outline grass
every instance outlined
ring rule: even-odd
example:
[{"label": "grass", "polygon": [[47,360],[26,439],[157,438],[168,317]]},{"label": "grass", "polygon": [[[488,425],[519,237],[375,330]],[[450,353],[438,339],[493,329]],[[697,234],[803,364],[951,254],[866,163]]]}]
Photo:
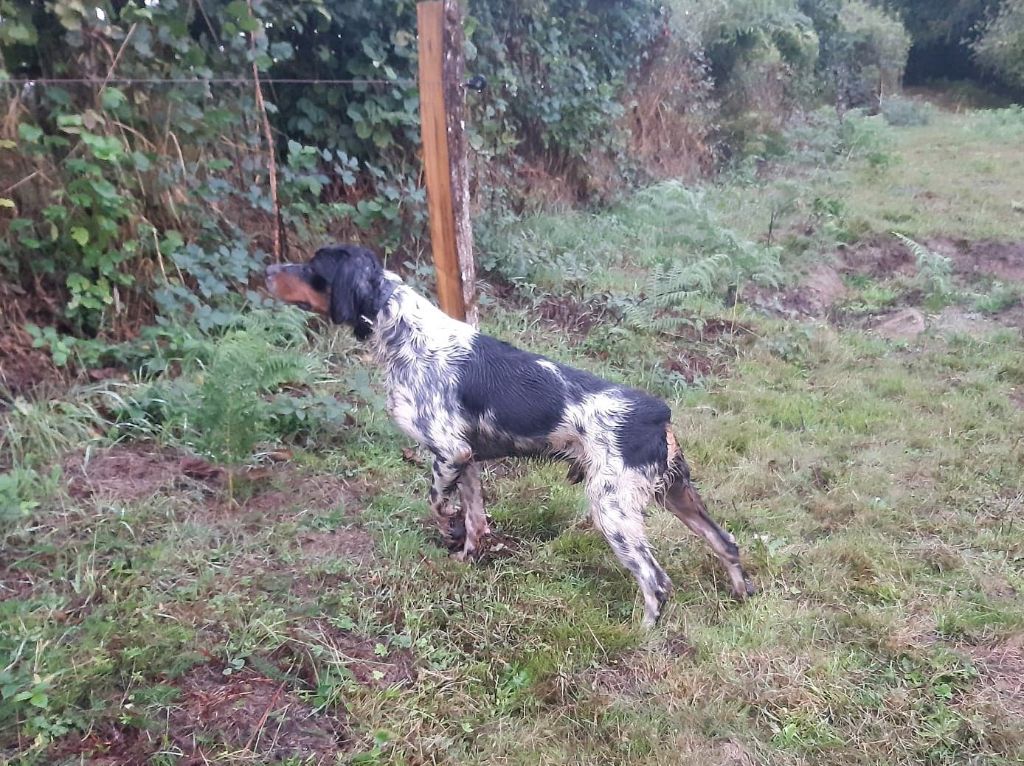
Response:
[{"label": "grass", "polygon": [[[937,111],[927,125],[902,127],[886,126],[882,117],[858,118],[865,127],[851,131],[854,137],[844,137],[833,114],[815,114],[806,129],[795,132],[796,151],[781,160],[778,174],[769,162],[768,178],[739,174],[737,183],[718,186],[710,195],[720,214],[746,236],[764,237],[775,209],[784,211],[778,226],[791,229],[811,216],[819,223],[813,245],[821,246],[820,236],[830,235],[840,241],[872,233],[883,234],[896,229],[910,237],[964,237],[972,239],[1015,239],[1019,237],[1024,157],[1018,148],[1024,136],[1024,115],[1018,106],[1005,109],[955,114]],[[851,147],[868,162],[835,162],[835,154],[849,154]]]},{"label": "grass", "polygon": [[[17,500],[4,517],[0,589],[0,755],[13,763],[129,763],[588,764],[766,763],[771,764],[1012,764],[1024,758],[1024,603],[1024,532],[1019,519],[1024,498],[1024,371],[1015,286],[955,275],[954,304],[966,310],[986,298],[995,326],[974,335],[931,329],[909,342],[885,342],[860,321],[920,299],[899,277],[845,275],[854,322],[828,322],[828,317],[774,318],[710,292],[679,305],[677,313],[700,321],[658,334],[608,316],[586,333],[565,333],[536,312],[546,298],[608,291],[612,308],[661,264],[732,241],[755,258],[779,256],[791,285],[810,265],[827,261],[837,242],[900,231],[920,242],[936,236],[1019,238],[1019,215],[1006,204],[1024,170],[1016,126],[999,116],[934,114],[927,126],[885,129],[887,163],[796,156],[776,164],[760,190],[741,174],[695,197],[673,185],[656,189],[603,214],[574,213],[512,222],[490,234],[502,258],[518,252],[571,253],[586,269],[533,271],[524,309],[491,303],[486,328],[504,338],[664,395],[673,407],[677,431],[717,519],[736,535],[761,592],[747,604],[734,603],[714,558],[668,515],[652,514],[649,529],[677,591],[658,630],[641,632],[637,591],[595,531],[576,524],[586,513],[582,497],[558,466],[496,466],[485,477],[495,524],[518,541],[512,555],[478,567],[450,561],[425,525],[427,472],[409,461],[347,337],[319,337],[309,354],[332,359],[333,377],[315,379],[313,395],[336,395],[348,402],[347,418],[338,429],[286,430],[292,460],[268,469],[227,503],[217,480],[183,474],[176,448],[189,440],[154,427],[155,440],[108,446],[118,435],[110,393],[96,387],[2,413],[18,484],[0,485],[0,497]],[[685,354],[715,357],[714,371],[691,382],[665,362]],[[116,394],[135,403],[135,429],[156,393]],[[776,208],[782,251],[760,245]]]}]

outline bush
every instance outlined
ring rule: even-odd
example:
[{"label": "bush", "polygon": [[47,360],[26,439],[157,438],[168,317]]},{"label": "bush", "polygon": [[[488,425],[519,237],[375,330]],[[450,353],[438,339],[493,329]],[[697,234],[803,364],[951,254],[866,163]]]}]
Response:
[{"label": "bush", "polygon": [[[415,3],[401,0],[280,4],[234,0],[103,4],[1,0],[0,174],[9,190],[0,201],[0,275],[55,308],[52,323],[60,335],[116,338],[130,333],[156,315],[194,318],[209,328],[229,326],[238,317],[239,293],[265,262],[280,220],[288,242],[302,251],[329,235],[371,239],[389,252],[402,245],[423,246],[426,208],[420,175]],[[584,194],[585,165],[593,153],[610,153],[616,166],[625,166],[621,97],[626,78],[642,61],[664,24],[654,0],[596,3],[589,0],[530,0],[518,3],[478,0],[466,20],[468,66],[488,76],[490,88],[469,98],[469,143],[481,156],[480,168],[504,170],[490,179],[503,190],[524,157],[572,177]],[[373,80],[342,85],[292,82],[264,86],[265,111],[249,78],[254,68],[265,78]],[[272,154],[278,168],[278,208],[268,188]],[[274,123],[274,146],[265,145],[263,120]],[[84,78],[85,82],[41,83],[39,79]],[[33,81],[29,86],[4,81],[7,76]],[[144,80],[140,82],[103,81],[104,76]]]},{"label": "bush", "polygon": [[998,12],[986,23],[981,24],[981,35],[972,45],[975,58],[980,65],[996,74],[1003,82],[1015,88],[1024,90],[1024,0],[1003,0]]},{"label": "bush", "polygon": [[847,106],[878,106],[880,99],[898,91],[907,62],[911,41],[902,21],[885,11],[860,0],[843,0],[839,15],[839,29],[833,47],[832,63],[836,75],[837,97]]},{"label": "bush", "polygon": [[900,127],[915,126],[921,126],[929,124],[934,114],[934,109],[931,104],[899,97],[886,97],[881,100],[880,106],[882,115],[889,125]]}]

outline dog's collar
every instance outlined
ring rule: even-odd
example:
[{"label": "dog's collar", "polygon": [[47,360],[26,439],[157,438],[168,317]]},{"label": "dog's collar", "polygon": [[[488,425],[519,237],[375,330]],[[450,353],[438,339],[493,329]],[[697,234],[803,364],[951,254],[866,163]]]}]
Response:
[{"label": "dog's collar", "polygon": [[[394,280],[386,278],[381,286],[379,296],[379,307],[377,311],[377,316],[383,313],[388,303],[393,296],[397,289],[402,283],[400,280]],[[361,318],[369,324],[371,328],[375,325],[376,316],[372,318],[361,314]]]},{"label": "dog's collar", "polygon": [[383,311],[397,289],[401,284],[401,282],[391,279],[385,278],[380,291],[380,307],[378,313]]}]

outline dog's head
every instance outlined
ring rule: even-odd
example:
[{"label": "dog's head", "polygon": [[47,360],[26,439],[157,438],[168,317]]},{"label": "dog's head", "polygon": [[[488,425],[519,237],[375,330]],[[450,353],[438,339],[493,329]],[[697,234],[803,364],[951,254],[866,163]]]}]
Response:
[{"label": "dog's head", "polygon": [[277,298],[306,310],[316,312],[328,317],[335,323],[350,325],[358,339],[364,340],[372,334],[374,320],[386,301],[391,291],[381,263],[371,251],[354,245],[340,245],[320,248],[309,262],[272,265],[266,269],[266,284],[269,292]]}]

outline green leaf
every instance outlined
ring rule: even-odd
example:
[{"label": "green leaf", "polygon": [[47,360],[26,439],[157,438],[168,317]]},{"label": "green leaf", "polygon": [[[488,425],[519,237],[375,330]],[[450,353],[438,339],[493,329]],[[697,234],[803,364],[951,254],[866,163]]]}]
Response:
[{"label": "green leaf", "polygon": [[294,54],[294,50],[291,44],[287,42],[276,42],[270,45],[270,55],[276,60],[290,60]]},{"label": "green leaf", "polygon": [[137,151],[132,151],[132,158],[135,168],[140,171],[143,172],[150,170],[152,165],[149,159],[144,153]]},{"label": "green leaf", "polygon": [[16,209],[16,205],[12,199],[0,197],[0,208],[5,208]]},{"label": "green leaf", "polygon": [[162,251],[169,252],[173,252],[179,250],[184,244],[184,240],[180,232],[172,229],[164,232],[164,237],[161,241],[160,246]]},{"label": "green leaf", "polygon": [[123,91],[115,87],[109,87],[103,91],[101,102],[104,109],[113,110],[123,105],[128,100]]},{"label": "green leaf", "polygon": [[37,143],[43,134],[42,129],[27,123],[20,123],[18,126],[18,130],[19,138],[28,143]]},{"label": "green leaf", "polygon": [[256,18],[252,16],[247,16],[247,17],[239,19],[237,23],[239,28],[246,32],[253,33],[261,28],[261,22]]},{"label": "green leaf", "polygon": [[90,236],[88,230],[83,227],[72,227],[70,231],[70,235],[73,240],[83,247],[88,244]]}]

